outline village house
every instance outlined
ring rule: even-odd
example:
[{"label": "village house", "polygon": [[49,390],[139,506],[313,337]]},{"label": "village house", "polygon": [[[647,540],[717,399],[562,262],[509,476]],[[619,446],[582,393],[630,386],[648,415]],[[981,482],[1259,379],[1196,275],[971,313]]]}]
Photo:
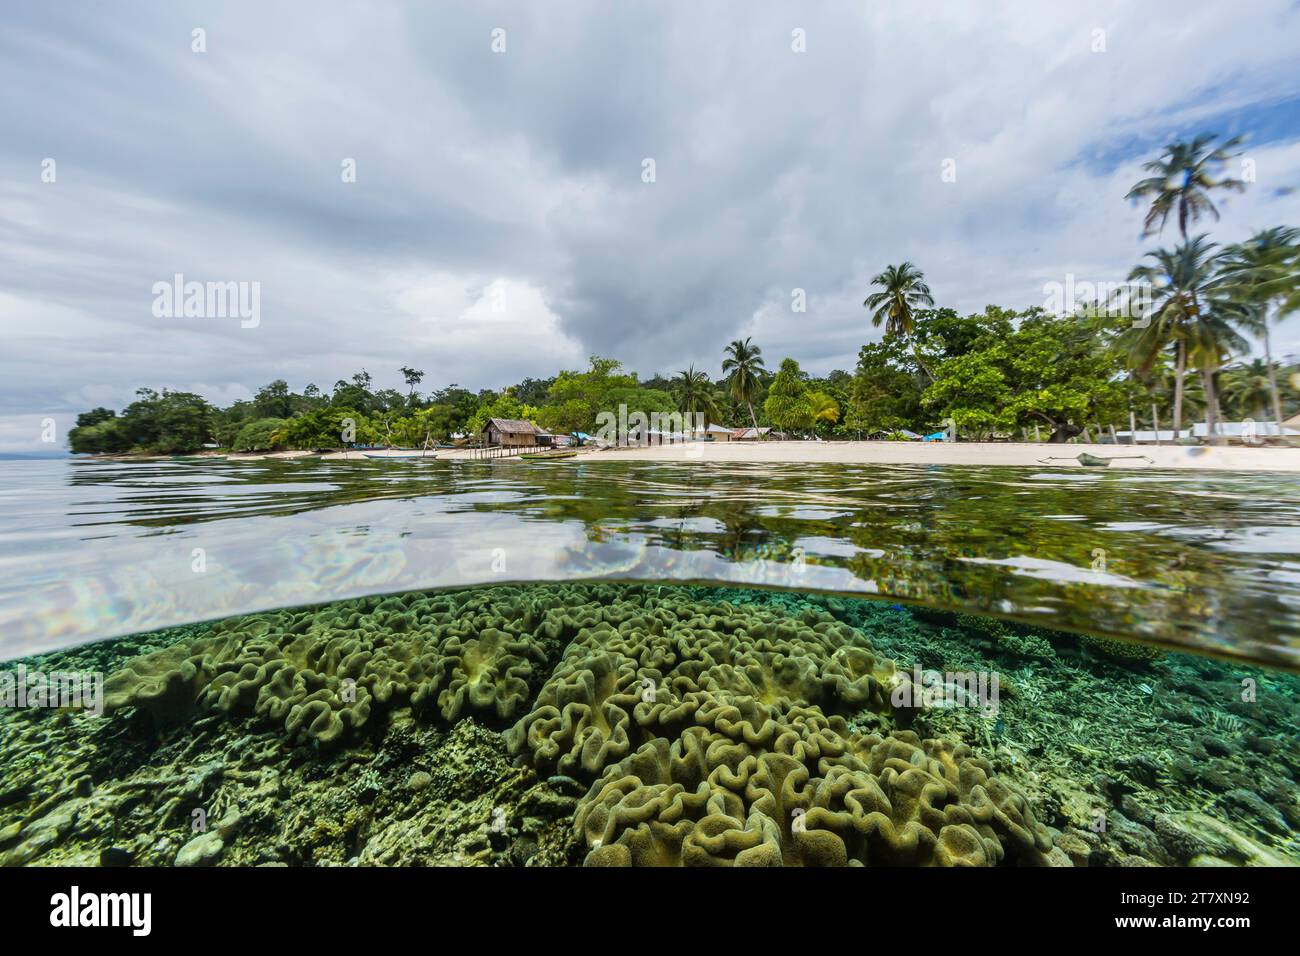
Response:
[{"label": "village house", "polygon": [[551,445],[553,436],[530,421],[492,418],[483,425],[482,433],[484,444],[488,446],[529,447]]}]

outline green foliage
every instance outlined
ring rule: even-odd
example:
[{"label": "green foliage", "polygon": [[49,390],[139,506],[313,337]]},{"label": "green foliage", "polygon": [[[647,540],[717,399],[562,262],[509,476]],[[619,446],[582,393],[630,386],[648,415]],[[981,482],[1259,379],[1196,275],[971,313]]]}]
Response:
[{"label": "green foliage", "polygon": [[104,417],[105,409],[97,409],[78,418],[78,424],[69,433],[70,448],[77,453],[117,453],[129,451],[163,454],[174,454],[197,450],[210,440],[215,419],[214,410],[203,398],[193,393],[139,389],[138,399],[127,407],[120,417]]},{"label": "green foliage", "polygon": [[314,410],[285,422],[282,428],[273,434],[272,439],[277,445],[297,449],[336,449],[352,444],[372,444],[378,439],[379,433],[373,421],[355,409],[330,406]]},{"label": "green foliage", "polygon": [[714,395],[714,389],[706,373],[695,370],[693,365],[686,370],[680,371],[672,384],[673,397],[676,403],[676,410],[681,412],[687,419],[688,427],[694,427],[696,421],[701,419],[705,425],[718,420],[719,414]]},{"label": "green foliage", "polygon": [[753,426],[757,427],[757,418],[754,412],[754,405],[759,399],[767,373],[759,346],[753,345],[750,338],[732,341],[727,347],[722,369],[727,378],[727,394],[733,402],[744,405],[748,412]]},{"label": "green foliage", "polygon": [[94,409],[79,414],[76,419],[76,426],[80,427],[97,425],[102,422],[116,418],[116,411],[102,407],[98,407]]},{"label": "green foliage", "polygon": [[419,409],[393,423],[390,439],[392,443],[401,447],[425,447],[426,443],[433,444],[447,441],[451,436],[463,423],[455,406],[447,404],[435,404]]},{"label": "green foliage", "polygon": [[880,291],[869,294],[862,305],[872,311],[872,325],[878,327],[884,324],[886,337],[906,338],[912,336],[915,311],[920,308],[933,306],[934,302],[922,272],[910,262],[906,261],[896,266],[892,265],[871,279],[872,285],[880,287]]},{"label": "green foliage", "polygon": [[78,425],[71,429],[69,435],[69,446],[74,453],[100,453],[113,454],[131,451],[131,442],[120,420],[113,418],[86,425]]},{"label": "green foliage", "polygon": [[845,419],[846,431],[869,434],[903,428],[920,429],[925,415],[921,407],[922,388],[915,362],[899,340],[895,338],[864,346],[860,352],[856,372],[852,379]]},{"label": "green foliage", "polygon": [[814,425],[835,425],[839,420],[841,412],[840,405],[832,395],[825,391],[818,389],[811,389],[806,393]]},{"label": "green foliage", "polygon": [[272,451],[280,446],[274,439],[274,435],[286,426],[286,421],[281,418],[262,418],[248,423],[242,427],[231,446],[235,452]]},{"label": "green foliage", "polygon": [[793,432],[805,431],[813,426],[814,412],[805,378],[797,362],[790,357],[782,361],[779,370],[768,391],[768,395],[764,405],[765,412],[775,428],[782,431]]},{"label": "green foliage", "polygon": [[587,372],[561,371],[549,388],[547,407],[539,412],[539,423],[550,430],[560,432],[595,432],[597,415],[604,411],[617,414],[618,406],[611,396],[617,390],[638,388],[637,375],[630,373],[620,373],[621,362],[592,355]]},{"label": "green foliage", "polygon": [[1099,343],[1093,331],[1076,317],[1054,317],[1035,309],[1022,314],[1017,328],[1005,337],[980,339],[982,346],[966,354],[943,360],[934,367],[935,380],[925,391],[922,403],[941,419],[951,418],[958,426],[984,438],[1042,424],[1051,429],[1055,440],[1065,440],[1092,423],[1119,422],[1126,417],[1131,391],[1121,379],[1113,357]]},{"label": "green foliage", "polygon": [[630,414],[639,411],[644,413],[648,416],[653,412],[670,413],[677,410],[673,395],[666,391],[638,386],[614,388],[610,390],[606,399],[610,406],[610,410],[616,412],[619,405],[626,405]]},{"label": "green foliage", "polygon": [[490,418],[513,419],[522,419],[536,422],[538,412],[536,408],[523,404],[508,390],[492,400],[480,406],[467,425],[467,430],[472,434],[480,434]]}]

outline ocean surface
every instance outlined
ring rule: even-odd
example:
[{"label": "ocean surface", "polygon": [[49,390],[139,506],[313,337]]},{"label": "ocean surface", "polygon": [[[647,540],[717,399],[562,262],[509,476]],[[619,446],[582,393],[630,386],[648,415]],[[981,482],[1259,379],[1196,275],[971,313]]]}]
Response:
[{"label": "ocean surface", "polygon": [[509,582],[592,580],[714,582],[867,595],[1224,655],[1300,670],[1300,478],[1294,475],[905,466],[720,465],[562,461],[419,462],[319,461],[117,463],[77,460],[0,462],[0,661],[113,636],[241,613],[388,592]]}]

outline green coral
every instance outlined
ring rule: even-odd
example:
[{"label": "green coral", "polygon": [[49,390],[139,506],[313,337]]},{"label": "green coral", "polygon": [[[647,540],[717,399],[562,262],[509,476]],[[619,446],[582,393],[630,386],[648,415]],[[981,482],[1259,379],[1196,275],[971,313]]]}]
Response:
[{"label": "green coral", "polygon": [[1025,798],[998,781],[970,749],[896,730],[885,737],[851,732],[845,717],[870,712],[896,724],[912,715],[891,711],[889,690],[906,677],[878,655],[861,632],[810,606],[793,615],[775,604],[712,604],[700,601],[655,608],[611,606],[609,618],[578,633],[532,708],[507,734],[512,751],[527,753],[536,767],[576,775],[601,774],[579,806],[577,824],[588,846],[589,865],[820,865],[858,863],[941,865],[1041,862],[1051,843]]},{"label": "green coral", "polygon": [[1090,636],[1080,636],[1079,641],[1085,647],[1104,656],[1130,662],[1147,663],[1161,659],[1165,653],[1161,648],[1149,644]]},{"label": "green coral", "polygon": [[195,712],[253,716],[282,724],[291,738],[333,743],[353,735],[369,722],[373,710],[409,706],[420,711],[436,709],[447,722],[473,712],[506,721],[527,703],[547,660],[547,635],[558,634],[564,609],[543,610],[516,593],[498,609],[479,594],[409,594],[344,602],[324,607],[273,612],[217,622],[204,637],[184,641],[136,659],[106,681],[105,710],[133,706],[166,723]]},{"label": "green coral", "polygon": [[[574,779],[590,789],[576,807],[576,833],[587,843],[589,863],[749,865],[873,863],[943,865],[1039,862],[1051,844],[1024,797],[992,777],[990,768],[963,745],[920,738],[902,729],[913,713],[891,707],[891,690],[910,678],[877,653],[863,632],[813,604],[772,601],[732,604],[697,590],[598,585],[513,587],[391,596],[254,615],[214,624],[203,633],[133,660],[107,681],[106,709],[138,708],[163,723],[199,712],[251,718],[280,727],[291,740],[339,745],[401,709],[426,720],[454,722],[471,714],[504,727],[508,748],[540,774]],[[849,721],[879,729],[883,734],[851,731]]]},{"label": "green coral", "polygon": [[784,734],[773,751],[727,741],[695,727],[671,743],[662,737],[642,747],[628,760],[609,769],[579,808],[578,824],[590,849],[587,865],[993,865],[1009,857],[1019,863],[1041,863],[1051,844],[1024,797],[990,777],[989,766],[963,745],[921,739],[907,731],[885,737],[852,735],[840,718],[828,720],[810,711],[796,730]]},{"label": "green coral", "polygon": [[770,739],[782,731],[787,715],[797,706],[812,705],[849,715],[865,709],[888,713],[888,688],[898,677],[891,662],[878,659],[861,633],[812,608],[793,618],[779,608],[752,605],[738,608],[726,603],[668,602],[648,606],[626,599],[603,609],[603,620],[580,630],[531,709],[507,735],[513,751],[528,751],[534,764],[562,773],[594,775],[639,745],[662,736],[674,737],[691,725],[705,725],[742,740]]}]

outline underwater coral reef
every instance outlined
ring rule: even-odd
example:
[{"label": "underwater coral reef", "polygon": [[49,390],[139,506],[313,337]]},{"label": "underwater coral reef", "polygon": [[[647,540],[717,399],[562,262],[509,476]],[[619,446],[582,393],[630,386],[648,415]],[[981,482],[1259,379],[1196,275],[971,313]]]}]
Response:
[{"label": "underwater coral reef", "polygon": [[[1088,745],[1081,727],[1037,737],[1090,694],[1119,695],[1168,660],[1051,632],[856,599],[724,588],[595,583],[506,586],[384,596],[251,615],[97,644],[35,659],[32,666],[96,668],[107,673],[103,717],[50,709],[0,711],[0,863],[351,865],[381,864],[602,865],[1095,865],[1109,863],[1284,862],[1295,841],[1295,746],[1279,729],[1296,716],[1293,691],[1269,696],[1271,710],[1219,718],[1254,745],[1220,743],[1226,788],[1202,801],[1188,787],[1181,807],[1153,799],[1176,772],[1197,773],[1186,755],[1169,753],[1156,770],[1123,763],[1130,755]],[[998,710],[923,706],[912,666],[1001,672],[1003,693]],[[1148,731],[1139,715],[1129,733],[1140,747]],[[1188,732],[1187,749],[1214,747]]]}]

